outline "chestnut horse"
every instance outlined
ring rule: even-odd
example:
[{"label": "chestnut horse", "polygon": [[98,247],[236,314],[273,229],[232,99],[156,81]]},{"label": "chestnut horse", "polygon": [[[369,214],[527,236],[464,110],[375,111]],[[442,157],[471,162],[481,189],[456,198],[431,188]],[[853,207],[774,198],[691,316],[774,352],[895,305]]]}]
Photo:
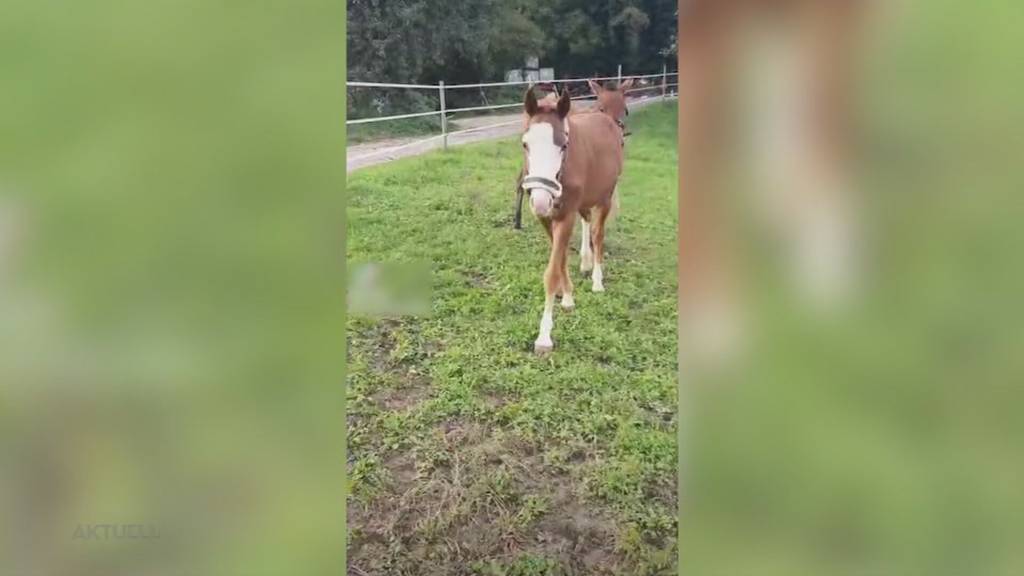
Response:
[{"label": "chestnut horse", "polygon": [[596,113],[570,114],[571,102],[568,92],[563,92],[556,102],[552,99],[537,100],[532,89],[528,89],[525,97],[524,110],[527,120],[522,140],[524,152],[524,175],[521,186],[530,197],[530,207],[545,228],[551,243],[550,257],[544,276],[546,298],[538,335],[534,347],[536,354],[552,351],[553,310],[555,295],[562,294],[561,306],[566,310],[574,308],[573,287],[568,270],[568,247],[577,214],[581,216],[586,224],[583,244],[587,249],[581,256],[584,266],[590,260],[592,267],[592,291],[603,292],[603,255],[605,224],[613,205],[613,198],[623,165],[623,149],[620,130],[616,122],[607,114]]},{"label": "chestnut horse", "polygon": [[[587,80],[588,85],[597,100],[593,107],[581,111],[570,107],[570,115],[585,112],[599,111],[606,114],[616,121],[622,132],[623,141],[630,133],[626,130],[625,119],[629,114],[625,95],[634,82],[633,77],[628,79],[611,88],[606,88],[594,80]],[[516,184],[516,200],[514,220],[514,229],[521,229],[521,213],[523,192],[522,183],[524,172],[521,168]],[[555,105],[559,97],[556,87],[552,84],[537,85],[553,90],[539,101]],[[529,116],[524,113],[524,125],[529,122]],[[582,270],[590,270],[583,266]]]},{"label": "chestnut horse", "polygon": [[592,92],[597,98],[596,105],[592,109],[606,114],[613,118],[623,131],[623,137],[628,135],[625,125],[625,119],[629,113],[626,98],[626,92],[633,86],[634,78],[628,79],[611,88],[604,87],[594,80],[588,80],[588,84]]}]

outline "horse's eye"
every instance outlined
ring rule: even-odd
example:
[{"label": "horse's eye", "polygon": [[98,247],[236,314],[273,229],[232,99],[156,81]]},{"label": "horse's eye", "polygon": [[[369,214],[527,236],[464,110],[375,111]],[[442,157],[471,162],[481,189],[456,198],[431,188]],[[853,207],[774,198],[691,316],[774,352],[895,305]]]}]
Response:
[{"label": "horse's eye", "polygon": [[528,148],[527,142],[526,144],[525,141],[522,145],[524,150],[527,150]]}]

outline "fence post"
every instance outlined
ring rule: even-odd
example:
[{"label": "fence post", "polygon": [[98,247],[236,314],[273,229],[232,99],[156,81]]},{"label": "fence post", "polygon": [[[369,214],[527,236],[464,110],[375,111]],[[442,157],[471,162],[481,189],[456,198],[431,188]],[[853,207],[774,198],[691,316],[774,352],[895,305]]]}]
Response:
[{"label": "fence post", "polygon": [[441,126],[443,141],[443,149],[447,150],[448,146],[447,125],[444,80],[438,82],[441,119]]},{"label": "fence post", "polygon": [[663,63],[662,86],[662,99],[663,101],[667,99],[667,63]]},{"label": "fence post", "polygon": [[618,66],[617,77],[617,81],[620,85],[621,84],[622,78],[622,66],[620,63]]}]

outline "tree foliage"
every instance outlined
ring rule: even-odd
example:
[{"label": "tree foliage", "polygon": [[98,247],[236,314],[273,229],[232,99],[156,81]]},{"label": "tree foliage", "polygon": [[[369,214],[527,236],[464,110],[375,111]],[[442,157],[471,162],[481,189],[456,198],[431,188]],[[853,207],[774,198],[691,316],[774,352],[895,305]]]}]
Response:
[{"label": "tree foliage", "polygon": [[[555,68],[558,77],[612,74],[620,63],[626,73],[658,72],[664,62],[671,67],[674,61],[676,25],[676,0],[348,0],[348,77],[353,80],[432,84],[440,80],[450,83],[468,83],[503,80],[505,70],[522,66],[527,55],[540,56],[542,66]],[[436,105],[436,95],[405,90],[375,91],[350,90],[350,112],[424,110]],[[460,98],[478,98],[478,94],[452,93],[454,106]]]}]

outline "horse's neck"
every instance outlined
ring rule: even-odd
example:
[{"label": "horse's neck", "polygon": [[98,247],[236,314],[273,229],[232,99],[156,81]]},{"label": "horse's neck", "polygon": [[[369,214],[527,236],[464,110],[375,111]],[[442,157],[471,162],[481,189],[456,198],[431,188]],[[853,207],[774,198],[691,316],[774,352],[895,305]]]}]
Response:
[{"label": "horse's neck", "polygon": [[592,114],[579,114],[568,119],[570,128],[569,147],[567,154],[566,177],[571,178],[585,178],[592,168],[594,164],[606,162],[611,158],[619,158],[621,163],[621,153],[623,140],[621,131],[616,124],[614,128],[607,125],[605,120],[599,117],[610,118],[605,114],[596,111]]}]

